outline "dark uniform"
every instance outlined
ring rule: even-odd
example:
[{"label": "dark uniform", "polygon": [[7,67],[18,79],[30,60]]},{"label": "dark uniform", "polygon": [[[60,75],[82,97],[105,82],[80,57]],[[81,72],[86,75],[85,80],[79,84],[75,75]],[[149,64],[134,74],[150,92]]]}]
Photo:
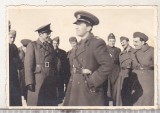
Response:
[{"label": "dark uniform", "polygon": [[21,62],[20,67],[18,71],[19,78],[21,89],[21,95],[24,96],[25,99],[27,99],[27,90],[26,92],[27,89],[25,85],[25,77],[24,66],[25,52],[23,49],[23,47],[26,48],[29,42],[30,44],[31,40],[27,39],[23,39],[22,41],[21,39],[21,42],[23,46],[22,48],[22,46],[19,48],[18,49],[19,56],[20,62],[20,64]]},{"label": "dark uniform", "polygon": [[[57,71],[56,75],[57,77],[56,81],[58,92],[58,98],[61,100],[63,100],[65,94],[64,89],[65,91],[64,87],[65,88],[64,86],[67,84],[69,73],[69,69],[68,71],[69,67],[68,68],[69,64],[67,60],[67,55],[66,51],[63,50],[59,48],[58,48],[53,51],[53,52],[56,59],[55,59],[57,66]],[[52,40],[58,41],[59,44],[59,37],[58,39],[56,38]]]},{"label": "dark uniform", "polygon": [[[153,106],[154,104],[154,48],[150,46],[146,43],[140,48],[142,49],[137,49],[134,53],[133,68],[133,72],[138,78],[140,84],[142,88],[142,95],[135,101],[134,106]],[[142,39],[146,42],[148,39],[148,37],[144,34],[139,32],[135,32],[133,35],[134,38],[138,37]]]},{"label": "dark uniform", "polygon": [[[101,39],[95,36],[91,33],[90,33],[87,38],[79,42],[79,43],[75,52],[74,50],[74,56],[72,68],[72,75],[71,75],[66,94],[66,97],[64,101],[64,105],[67,106],[103,106],[104,104],[104,95],[103,84],[111,72],[112,68],[112,64],[111,59],[108,52],[106,48],[106,43]],[[92,25],[97,25],[99,22],[97,18],[93,15],[87,12],[80,12],[80,11],[75,13],[75,15],[77,19],[77,21],[91,21],[92,19]],[[92,73],[90,74],[86,74],[82,73],[87,69],[88,69],[92,71]]]},{"label": "dark uniform", "polygon": [[[24,65],[25,65],[25,76],[26,86],[32,85],[34,86],[33,90],[28,90],[27,101],[27,105],[30,106],[48,106],[57,105],[56,100],[57,96],[56,87],[55,81],[56,81],[54,72],[55,70],[54,62],[53,57],[54,59],[53,52],[53,47],[49,44],[45,42],[43,43],[42,43],[39,38],[37,41],[34,41],[28,44],[26,53]],[[51,32],[50,28],[50,24],[40,28],[37,30],[35,31],[42,32]]]},{"label": "dark uniform", "polygon": [[[114,47],[116,46],[111,47],[108,45],[107,44],[107,48],[109,52],[109,54],[113,62],[113,67],[112,74],[110,74],[108,81],[108,91],[107,93],[108,97],[112,97],[110,98],[115,102],[116,100],[117,90],[118,84],[117,86],[117,81],[119,76],[120,70],[119,55],[121,51],[120,48]],[[115,39],[115,37],[112,32],[108,37],[108,41],[110,39]]]},{"label": "dark uniform", "polygon": [[[17,71],[19,66],[19,62],[18,49],[16,45],[14,44],[9,44],[9,90],[10,102],[10,106],[21,106],[22,104],[21,96],[20,85],[18,77],[18,73]],[[12,34],[16,33],[12,30],[9,32]]]}]

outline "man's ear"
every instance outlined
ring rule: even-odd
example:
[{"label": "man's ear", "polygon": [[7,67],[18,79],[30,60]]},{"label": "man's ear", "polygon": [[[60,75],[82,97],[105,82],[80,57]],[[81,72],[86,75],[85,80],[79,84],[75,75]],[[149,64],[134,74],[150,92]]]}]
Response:
[{"label": "man's ear", "polygon": [[92,30],[92,26],[87,26],[87,31],[91,31]]},{"label": "man's ear", "polygon": [[142,41],[143,46],[145,43],[145,41]]}]

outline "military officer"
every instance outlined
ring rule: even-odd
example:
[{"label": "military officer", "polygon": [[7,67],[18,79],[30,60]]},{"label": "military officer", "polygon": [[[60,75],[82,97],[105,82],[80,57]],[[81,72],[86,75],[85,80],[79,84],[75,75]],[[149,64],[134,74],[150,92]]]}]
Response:
[{"label": "military officer", "polygon": [[53,58],[54,58],[53,53],[53,46],[47,43],[52,31],[50,28],[50,24],[48,24],[37,29],[36,32],[38,32],[39,36],[38,40],[33,42],[29,43],[26,50],[26,54],[24,63],[25,69],[25,79],[26,85],[28,89],[27,100],[27,105],[30,106],[48,106],[57,105],[56,99],[57,97],[56,87],[55,80],[56,82],[54,71],[55,73],[55,68],[54,63],[55,65]]},{"label": "military officer", "polygon": [[58,97],[60,104],[64,98],[65,92],[64,93],[65,88],[64,86],[66,85],[68,76],[69,76],[69,72],[68,67],[69,65],[67,59],[67,55],[66,51],[63,50],[59,48],[59,45],[60,41],[59,37],[55,37],[52,41],[52,44],[54,48],[54,51],[53,51],[55,58],[56,56],[57,71],[56,76],[57,74],[57,79],[56,83],[58,91]]},{"label": "military officer", "polygon": [[142,91],[140,97],[135,101],[134,106],[153,106],[154,104],[154,48],[150,46],[146,43],[148,40],[148,36],[143,33],[139,32],[135,32],[133,35],[133,43],[135,47],[136,51],[132,54],[134,54],[133,67],[133,73],[138,76],[138,80],[142,88]]},{"label": "military officer", "polygon": [[116,47],[115,46],[116,39],[114,34],[112,33],[110,33],[108,37],[108,43],[107,48],[109,52],[109,54],[113,62],[113,66],[112,75],[111,73],[108,79],[108,91],[107,93],[109,98],[110,96],[113,101],[114,106],[116,102],[117,89],[118,85],[117,87],[117,81],[119,74],[120,70],[119,55],[121,51],[120,48]]},{"label": "military officer", "polygon": [[21,40],[22,46],[18,48],[18,50],[20,61],[21,64],[19,65],[21,65],[18,71],[19,78],[21,89],[21,95],[24,96],[25,100],[27,98],[27,94],[25,84],[25,77],[24,73],[25,75],[24,70],[24,62],[26,50],[27,45],[32,41],[28,39],[23,39]]},{"label": "military officer", "polygon": [[22,105],[20,85],[18,77],[18,73],[17,71],[19,66],[19,62],[18,49],[16,45],[14,43],[16,36],[16,31],[14,30],[10,30],[9,35],[9,90],[10,102],[10,106],[20,106]]},{"label": "military officer", "polygon": [[90,13],[85,11],[78,11],[74,14],[77,20],[73,23],[76,24],[76,31],[77,35],[81,37],[81,41],[78,43],[76,51],[74,53],[74,57],[73,62],[72,71],[71,75],[66,94],[66,97],[64,101],[64,105],[67,106],[103,106],[104,104],[104,97],[103,84],[111,72],[112,70],[112,62],[108,52],[106,48],[106,44],[103,39],[93,35],[91,32],[94,25],[98,25],[99,24],[99,20],[97,17]]}]

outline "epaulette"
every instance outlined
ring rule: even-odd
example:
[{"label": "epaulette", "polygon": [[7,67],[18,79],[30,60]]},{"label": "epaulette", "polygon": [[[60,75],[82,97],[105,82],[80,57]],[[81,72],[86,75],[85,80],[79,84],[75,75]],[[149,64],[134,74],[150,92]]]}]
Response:
[{"label": "epaulette", "polygon": [[94,37],[97,39],[102,39],[100,37],[96,36]]}]

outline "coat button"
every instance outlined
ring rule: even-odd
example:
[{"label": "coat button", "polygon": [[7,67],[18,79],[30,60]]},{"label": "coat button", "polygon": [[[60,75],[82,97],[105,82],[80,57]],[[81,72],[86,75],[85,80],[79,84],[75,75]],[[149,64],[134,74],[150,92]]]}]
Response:
[{"label": "coat button", "polygon": [[80,84],[80,82],[77,83]]}]

